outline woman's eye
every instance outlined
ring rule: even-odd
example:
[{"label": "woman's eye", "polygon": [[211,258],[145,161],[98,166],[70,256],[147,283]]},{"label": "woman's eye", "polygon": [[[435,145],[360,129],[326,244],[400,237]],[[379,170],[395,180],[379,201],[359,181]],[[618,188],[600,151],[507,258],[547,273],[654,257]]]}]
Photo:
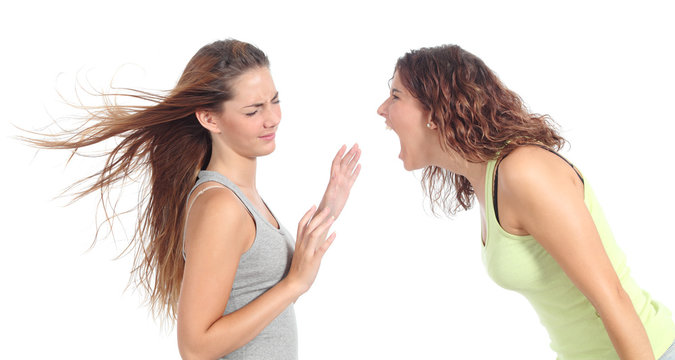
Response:
[{"label": "woman's eye", "polygon": [[250,117],[254,116],[257,112],[257,110],[249,113],[244,114],[249,117]]},{"label": "woman's eye", "polygon": [[278,99],[271,102],[274,104],[279,104],[280,103],[280,99]]},{"label": "woman's eye", "polygon": [[391,96],[393,97],[391,98],[396,100],[400,98],[399,97],[395,95],[392,94]]}]

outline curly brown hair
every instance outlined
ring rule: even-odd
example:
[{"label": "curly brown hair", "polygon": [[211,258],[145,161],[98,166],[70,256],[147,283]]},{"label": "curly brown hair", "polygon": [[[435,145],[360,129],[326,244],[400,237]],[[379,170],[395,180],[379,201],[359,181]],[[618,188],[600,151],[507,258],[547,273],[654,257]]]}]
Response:
[{"label": "curly brown hair", "polygon": [[[438,127],[441,146],[445,150],[452,149],[470,162],[483,162],[505,156],[515,148],[525,144],[540,143],[558,150],[567,142],[558,133],[557,126],[548,115],[530,113],[519,96],[507,88],[481,59],[456,45],[442,45],[435,47],[412,50],[398,59],[395,69],[405,87],[430,113],[432,122]],[[467,210],[472,206],[474,190],[470,182],[463,176],[436,166],[427,166],[423,172],[422,185],[430,197],[432,212],[437,204],[450,216],[462,209]]]}]

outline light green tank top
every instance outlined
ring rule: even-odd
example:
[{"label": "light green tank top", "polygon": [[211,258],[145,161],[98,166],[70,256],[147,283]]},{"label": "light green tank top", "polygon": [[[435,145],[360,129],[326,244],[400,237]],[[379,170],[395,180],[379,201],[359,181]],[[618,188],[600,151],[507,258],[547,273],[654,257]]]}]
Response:
[{"label": "light green tank top", "polygon": [[[532,236],[516,236],[505,231],[496,220],[493,204],[493,179],[496,160],[487,163],[485,186],[486,216],[487,229],[485,243],[482,252],[482,259],[489,275],[497,284],[507,289],[516,291],[526,297],[534,308],[551,339],[551,347],[558,355],[558,360],[582,360],[619,359],[601,320],[587,298],[577,289],[558,264]],[[638,315],[643,323],[657,359],[666,351],[675,338],[675,325],[668,309],[652,299],[649,294],[641,289],[630,276],[625,256],[617,246],[603,213],[587,180],[584,179],[584,199],[600,235],[605,249],[626,292],[630,297]]]}]

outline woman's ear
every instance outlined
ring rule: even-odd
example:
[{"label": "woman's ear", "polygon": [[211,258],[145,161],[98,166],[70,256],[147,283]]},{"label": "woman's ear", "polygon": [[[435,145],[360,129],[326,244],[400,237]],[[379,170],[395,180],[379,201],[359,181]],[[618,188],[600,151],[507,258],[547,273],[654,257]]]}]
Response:
[{"label": "woman's ear", "polygon": [[432,120],[431,112],[430,111],[427,117],[427,121],[426,126],[428,129],[435,130],[437,129],[437,126]]},{"label": "woman's ear", "polygon": [[216,121],[216,115],[213,111],[205,110],[195,110],[195,115],[201,125],[208,130],[213,133],[219,134],[221,131]]}]

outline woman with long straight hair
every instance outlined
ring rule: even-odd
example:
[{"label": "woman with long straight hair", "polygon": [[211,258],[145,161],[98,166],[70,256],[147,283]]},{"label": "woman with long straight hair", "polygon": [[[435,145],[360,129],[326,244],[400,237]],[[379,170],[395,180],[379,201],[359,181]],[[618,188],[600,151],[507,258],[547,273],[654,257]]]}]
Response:
[{"label": "woman with long straight hair", "polygon": [[[95,179],[76,198],[100,191],[103,206],[113,207],[108,220],[116,216],[114,204],[105,203],[112,188],[138,172],[148,177],[147,195],[139,205],[140,214],[130,246],[135,249],[135,262],[132,275],[137,285],[147,290],[153,314],[177,320],[178,347],[184,359],[297,359],[297,334],[293,304],[313,283],[323,256],[335,238],[335,233],[328,235],[330,226],[343,209],[351,188],[360,171],[358,146],[341,148],[333,161],[328,187],[318,208],[314,206],[299,221],[295,245],[291,234],[277,220],[256,190],[256,158],[270,154],[275,148],[275,136],[281,117],[278,93],[272,80],[267,56],[255,46],[235,40],[213,42],[201,48],[188,63],[175,88],[164,96],[130,89],[120,94],[104,94],[105,106],[89,110],[89,119],[82,128],[43,139],[27,139],[34,145],[45,148],[78,150],[112,138],[121,139],[107,154],[104,168],[87,179]],[[140,99],[152,104],[144,106],[116,106],[119,97]]]},{"label": "woman with long straight hair", "polygon": [[630,276],[625,257],[616,243],[588,181],[577,168],[557,153],[565,142],[549,117],[529,112],[518,95],[506,88],[496,76],[479,58],[453,44],[410,51],[396,62],[389,96],[377,110],[399,137],[401,148],[400,156],[406,170],[424,169],[422,183],[434,206],[439,206],[449,214],[471,208],[474,199],[478,200],[481,215],[482,257],[490,277],[501,286],[521,293],[529,300],[549,334],[552,348],[561,360],[617,359],[675,359],[675,328],[670,311],[643,291]]}]

